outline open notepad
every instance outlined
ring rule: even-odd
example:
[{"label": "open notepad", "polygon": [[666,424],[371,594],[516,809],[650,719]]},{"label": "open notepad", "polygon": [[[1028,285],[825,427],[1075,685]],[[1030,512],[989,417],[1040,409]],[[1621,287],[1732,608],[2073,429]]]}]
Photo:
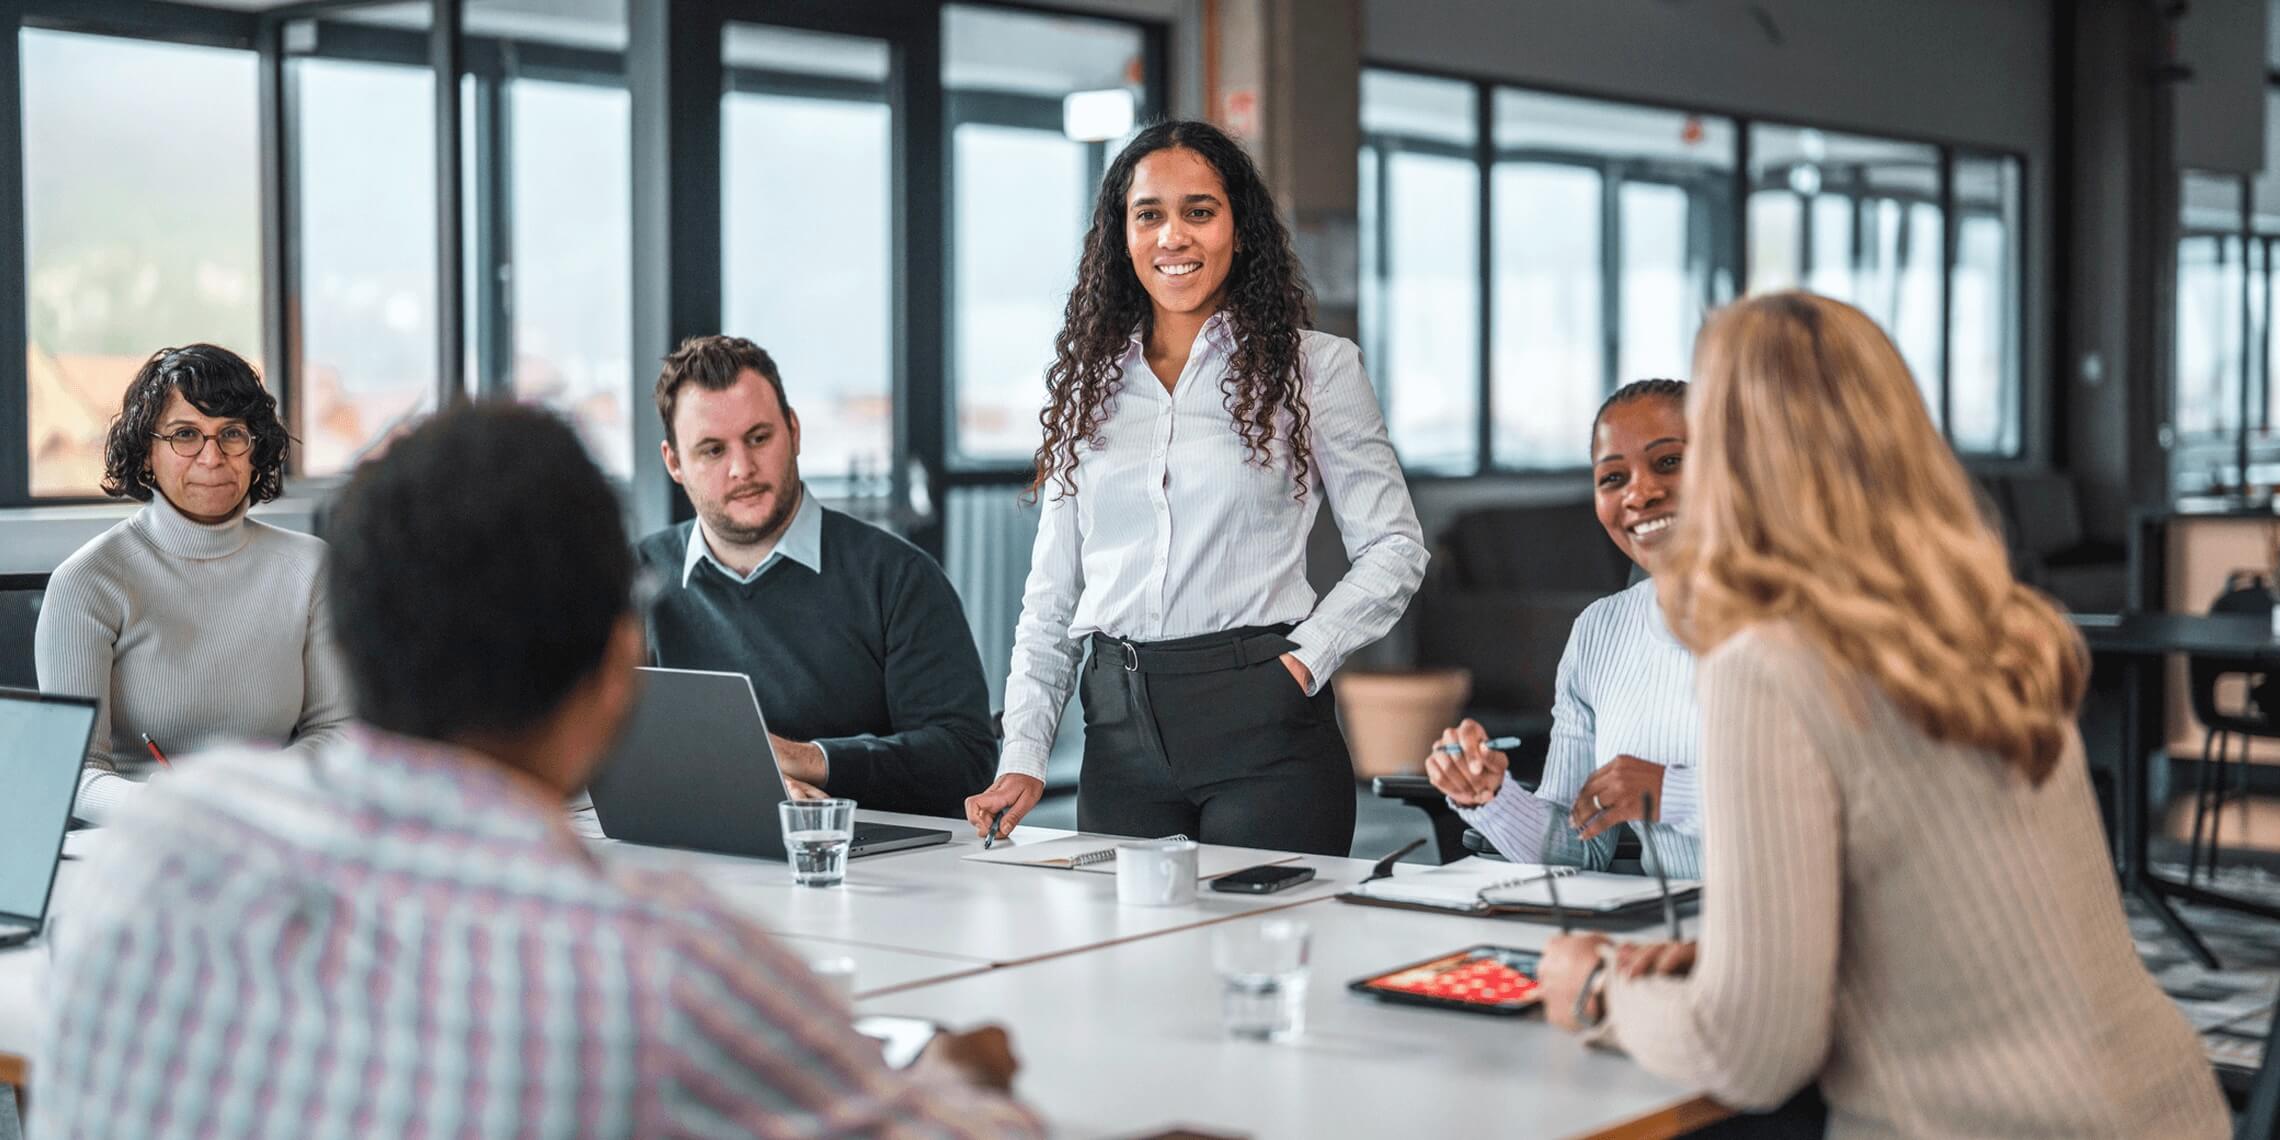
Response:
[{"label": "open notepad", "polygon": [[[969,861],[1115,874],[1115,850],[1129,840],[1103,836],[1073,836],[1033,844],[1001,845],[989,850],[977,850],[962,856]],[[1198,879],[1207,880],[1248,867],[1289,862],[1299,857],[1289,852],[1204,844],[1198,848]]]},{"label": "open notepad", "polygon": [[[1365,883],[1340,896],[1343,900],[1481,914],[1504,912],[1550,912],[1553,900],[1546,880],[1557,875],[1558,903],[1576,913],[1608,915],[1660,904],[1661,891],[1654,877],[1586,871],[1574,867],[1516,863],[1473,857],[1423,871]],[[1699,892],[1699,880],[1673,880],[1669,883],[1673,896],[1683,899]]]}]

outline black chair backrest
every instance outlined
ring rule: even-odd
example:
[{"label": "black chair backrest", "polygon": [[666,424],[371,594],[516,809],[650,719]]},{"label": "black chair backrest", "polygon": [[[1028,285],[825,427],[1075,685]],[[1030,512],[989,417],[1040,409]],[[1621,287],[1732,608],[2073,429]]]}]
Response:
[{"label": "black chair backrest", "polygon": [[2073,479],[2066,474],[2011,474],[2002,481],[2008,498],[2007,523],[2015,529],[2012,539],[2018,549],[2039,558],[2073,548],[2083,543],[2084,535]]},{"label": "black chair backrest", "polygon": [[[2263,707],[2276,701],[2263,683],[2263,674],[2250,662],[2196,655],[2188,658],[2189,699],[2195,716],[2208,730],[2280,737],[2280,707]],[[2236,572],[2227,578],[2223,592],[2211,603],[2210,614],[2269,617],[2276,600],[2269,582],[2256,574]],[[2250,687],[2251,707],[2239,712],[2227,712],[2219,708],[2216,688],[2228,676],[2246,676]]]},{"label": "black chair backrest", "polygon": [[37,688],[36,670],[33,655],[33,641],[39,609],[50,577],[44,573],[0,574],[0,687]]},{"label": "black chair backrest", "polygon": [[2280,1011],[2275,1011],[2271,1029],[2267,1035],[2262,1063],[2250,1087],[2246,1105],[2237,1122],[2235,1140],[2280,1140]]},{"label": "black chair backrest", "polygon": [[1631,563],[1609,540],[1588,500],[1548,504],[1475,509],[1459,515],[1440,535],[1440,548],[1447,556],[1447,585],[1470,591],[1584,592],[1597,597],[1622,588]]}]

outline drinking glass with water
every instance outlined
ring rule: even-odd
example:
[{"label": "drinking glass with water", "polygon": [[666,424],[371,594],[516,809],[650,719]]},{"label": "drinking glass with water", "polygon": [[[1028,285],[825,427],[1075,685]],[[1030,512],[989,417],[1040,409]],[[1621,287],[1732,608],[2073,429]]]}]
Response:
[{"label": "drinking glass with water", "polygon": [[804,886],[824,887],[841,885],[851,843],[856,802],[851,799],[833,799],[785,801],[779,807],[784,842],[795,883]]},{"label": "drinking glass with water", "polygon": [[1236,921],[1222,925],[1214,932],[1214,963],[1222,982],[1223,1027],[1233,1037],[1273,1041],[1287,1041],[1303,1032],[1310,930],[1306,922],[1284,918],[1270,918],[1256,921]]}]

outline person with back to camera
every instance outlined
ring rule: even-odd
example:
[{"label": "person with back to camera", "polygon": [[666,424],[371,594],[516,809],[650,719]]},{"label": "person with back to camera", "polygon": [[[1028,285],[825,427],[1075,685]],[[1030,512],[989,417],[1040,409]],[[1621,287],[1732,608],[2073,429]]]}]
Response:
[{"label": "person with back to camera", "polygon": [[[1337,855],[1349,853],[1355,815],[1352,771],[1326,682],[1350,654],[1387,633],[1421,580],[1428,555],[1378,404],[1352,342],[1311,330],[1311,298],[1268,189],[1240,145],[1210,124],[1174,120],[1142,130],[1105,173],[1051,367],[1032,491],[1043,503],[1006,692],[1005,739],[994,784],[965,803],[977,833],[1004,834],[1037,804],[1061,711],[1081,666],[1086,748],[1077,804],[1080,829]],[[1305,579],[1307,534],[1327,504],[1352,564],[1332,591],[1318,598]]]},{"label": "person with back to camera", "polygon": [[2082,638],[2054,604],[2014,578],[2005,550],[1889,337],[1854,307],[1793,291],[1750,298],[1714,315],[1699,336],[1689,406],[1688,506],[1656,586],[1673,629],[1698,655],[1705,874],[1699,941],[1616,946],[1599,934],[1555,937],[1539,967],[1548,1018],[1627,1052],[1646,1069],[1738,1108],[1770,1107],[1817,1079],[1834,1137],[1934,1136],[2225,1137],[2229,1117],[2199,1040],[2141,963],[2127,925],[2075,723],[2088,669]]}]

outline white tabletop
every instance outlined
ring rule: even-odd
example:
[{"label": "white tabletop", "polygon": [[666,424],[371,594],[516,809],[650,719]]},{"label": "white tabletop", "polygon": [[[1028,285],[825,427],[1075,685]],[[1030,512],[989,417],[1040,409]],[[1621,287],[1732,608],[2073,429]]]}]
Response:
[{"label": "white tabletop", "polygon": [[1348,905],[1333,900],[1282,912],[1311,924],[1313,940],[1306,1032],[1294,1042],[1274,1044],[1229,1039],[1220,1031],[1219,984],[1210,959],[1214,929],[1205,927],[945,982],[860,1002],[862,1012],[921,1016],[960,1027],[993,1021],[1007,1025],[1024,1068],[1015,1089],[1071,1136],[1134,1135],[1176,1125],[1266,1137],[1415,1136],[1561,1136],[1594,1132],[1681,1109],[1697,1099],[1686,1090],[1648,1074],[1625,1058],[1589,1049],[1535,1017],[1500,1017],[1386,1004],[1346,992],[1349,980],[1479,943],[1538,948],[1551,935],[1550,927],[1508,920],[1471,919]]},{"label": "white tabletop", "polygon": [[[690,872],[769,930],[783,935],[1014,964],[1327,898],[1359,881],[1371,869],[1368,861],[1308,856],[1293,861],[1318,871],[1312,882],[1268,895],[1227,894],[1201,889],[1195,902],[1175,907],[1119,906],[1114,874],[968,862],[962,857],[979,849],[980,841],[965,822],[865,811],[862,820],[942,828],[953,832],[948,844],[850,859],[845,884],[832,888],[796,887],[784,862],[690,852],[595,840],[605,857],[678,867]],[[1014,833],[1014,841],[1032,843],[1073,833],[1025,826]]]}]

